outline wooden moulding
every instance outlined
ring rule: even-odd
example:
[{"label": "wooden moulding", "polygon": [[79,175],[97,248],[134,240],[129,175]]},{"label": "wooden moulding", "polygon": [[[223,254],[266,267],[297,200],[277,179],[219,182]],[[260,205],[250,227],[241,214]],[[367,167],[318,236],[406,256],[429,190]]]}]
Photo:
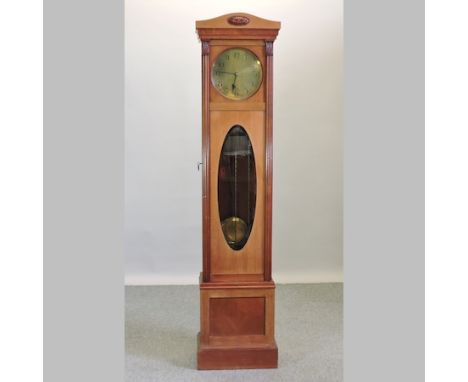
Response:
[{"label": "wooden moulding", "polygon": [[267,281],[271,280],[272,270],[271,257],[272,259],[272,210],[273,176],[273,60],[273,42],[270,41],[265,43],[266,65],[266,107],[265,130],[265,209],[264,232],[264,280]]},{"label": "wooden moulding", "polygon": [[229,347],[226,348],[212,347],[200,344],[200,335],[198,335],[198,370],[205,370],[239,369],[260,368],[277,368],[278,364],[278,349],[276,344],[272,345],[253,347],[249,348]]},{"label": "wooden moulding", "polygon": [[200,273],[199,280],[199,284],[200,290],[205,289],[217,289],[222,288],[227,289],[231,289],[235,288],[240,289],[248,288],[275,289],[275,284],[273,280],[263,281],[263,274],[255,275],[238,275],[234,274],[228,275],[213,275],[209,282],[204,282],[202,273]]},{"label": "wooden moulding", "polygon": [[209,186],[210,182],[209,165],[210,158],[209,154],[210,150],[210,114],[209,110],[210,98],[210,47],[209,43],[204,41],[202,44],[202,92],[203,96],[202,101],[202,169],[203,173],[202,194],[202,206],[203,216],[202,220],[203,234],[202,249],[203,247],[203,273],[204,281],[209,281],[210,269],[209,255],[210,245],[210,199]]}]

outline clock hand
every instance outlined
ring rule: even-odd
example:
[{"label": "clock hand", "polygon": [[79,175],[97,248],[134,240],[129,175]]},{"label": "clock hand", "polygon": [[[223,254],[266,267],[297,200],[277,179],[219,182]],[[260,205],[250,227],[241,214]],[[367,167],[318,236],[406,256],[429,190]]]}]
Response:
[{"label": "clock hand", "polygon": [[222,71],[216,70],[216,72],[227,74],[231,74],[232,75],[237,76],[237,73]]},{"label": "clock hand", "polygon": [[235,77],[232,85],[232,90],[234,93],[235,88],[236,88],[235,84],[237,79],[237,73],[238,72],[234,73]]}]

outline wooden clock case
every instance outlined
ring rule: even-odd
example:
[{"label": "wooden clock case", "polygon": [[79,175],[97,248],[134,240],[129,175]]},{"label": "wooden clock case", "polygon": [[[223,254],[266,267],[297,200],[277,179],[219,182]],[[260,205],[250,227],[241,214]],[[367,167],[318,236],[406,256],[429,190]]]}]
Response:
[{"label": "wooden clock case", "polygon": [[[246,13],[234,13],[207,20],[197,21],[196,28],[202,44],[202,109],[203,219],[203,270],[200,276],[200,332],[198,336],[197,367],[201,369],[274,368],[278,365],[278,350],[274,335],[274,319],[275,285],[271,275],[272,209],[272,157],[273,43],[280,28],[280,23],[263,19]],[[241,125],[248,134],[255,156],[256,186],[256,199],[255,216],[248,241],[242,249],[235,251],[227,245],[221,226],[218,205],[218,171],[222,146],[228,132],[234,125]],[[261,63],[263,78],[260,87],[256,93],[244,100],[235,100],[224,97],[211,84],[211,71],[214,61],[221,52],[233,47],[248,49],[256,55]]]}]

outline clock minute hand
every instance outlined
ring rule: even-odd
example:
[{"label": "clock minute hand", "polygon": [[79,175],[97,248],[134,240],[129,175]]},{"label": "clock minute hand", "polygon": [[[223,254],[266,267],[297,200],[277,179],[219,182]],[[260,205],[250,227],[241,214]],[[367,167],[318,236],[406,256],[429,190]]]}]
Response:
[{"label": "clock minute hand", "polygon": [[237,73],[223,71],[215,70],[220,73],[229,74],[233,75],[237,77]]}]

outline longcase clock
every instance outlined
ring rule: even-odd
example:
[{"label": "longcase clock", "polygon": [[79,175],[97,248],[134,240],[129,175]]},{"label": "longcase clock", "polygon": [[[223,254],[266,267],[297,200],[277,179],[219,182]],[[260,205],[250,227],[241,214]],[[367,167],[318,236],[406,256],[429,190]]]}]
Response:
[{"label": "longcase clock", "polygon": [[277,368],[278,351],[274,335],[274,316],[275,284],[271,277],[272,201],[272,156],[273,44],[281,24],[240,12],[196,22],[197,31],[202,44],[202,134],[203,178],[203,270],[200,276],[200,328],[197,360],[199,369],[260,368]]}]

